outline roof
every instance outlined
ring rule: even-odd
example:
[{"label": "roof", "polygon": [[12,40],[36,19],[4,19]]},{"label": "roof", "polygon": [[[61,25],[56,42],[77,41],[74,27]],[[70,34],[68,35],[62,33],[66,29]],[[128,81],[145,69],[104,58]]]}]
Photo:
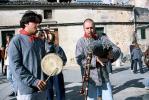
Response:
[{"label": "roof", "polygon": [[11,8],[9,9],[21,7],[23,8],[24,7],[29,7],[34,8],[32,7],[37,8],[43,7],[58,8],[73,8],[84,7],[82,8],[89,7],[93,7],[91,8],[97,7],[116,8],[131,9],[135,6],[131,5],[117,4],[112,4],[96,3],[88,3],[90,2],[86,3],[76,3],[78,2],[74,3],[65,3],[49,2],[33,1],[28,2],[30,1],[11,1],[4,3],[0,3],[0,8],[6,8],[8,9]]}]

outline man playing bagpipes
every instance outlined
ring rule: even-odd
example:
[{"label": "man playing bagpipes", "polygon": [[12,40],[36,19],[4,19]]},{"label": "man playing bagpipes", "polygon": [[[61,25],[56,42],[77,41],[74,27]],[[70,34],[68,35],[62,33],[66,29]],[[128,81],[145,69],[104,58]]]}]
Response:
[{"label": "man playing bagpipes", "polygon": [[149,68],[149,45],[147,49],[144,53],[144,61],[147,67]]}]

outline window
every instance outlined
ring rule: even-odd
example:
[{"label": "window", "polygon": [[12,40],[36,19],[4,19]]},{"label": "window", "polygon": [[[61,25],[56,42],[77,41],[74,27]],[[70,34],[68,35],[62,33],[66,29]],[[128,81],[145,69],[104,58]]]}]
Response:
[{"label": "window", "polygon": [[145,28],[142,28],[141,31],[141,39],[146,39],[146,37]]},{"label": "window", "polygon": [[52,10],[44,10],[44,19],[47,19],[52,18]]},{"label": "window", "polygon": [[104,27],[96,27],[95,29],[97,34],[99,35],[103,33],[104,33]]}]

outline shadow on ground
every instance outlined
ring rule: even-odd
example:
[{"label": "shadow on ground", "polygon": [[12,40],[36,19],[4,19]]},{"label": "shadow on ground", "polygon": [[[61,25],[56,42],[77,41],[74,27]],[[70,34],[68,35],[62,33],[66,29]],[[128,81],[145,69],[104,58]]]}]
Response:
[{"label": "shadow on ground", "polygon": [[1,73],[0,75],[0,84],[7,83],[8,82],[5,75],[4,77]]},{"label": "shadow on ground", "polygon": [[145,66],[143,67],[144,73],[145,73],[149,71],[149,68]]},{"label": "shadow on ground", "polygon": [[114,69],[112,73],[115,74],[113,73],[118,73],[122,71],[127,70],[130,68],[128,67],[125,67],[121,68],[116,68],[115,71]]},{"label": "shadow on ground", "polygon": [[129,97],[124,100],[149,100],[149,93],[147,94],[142,95],[135,97]]},{"label": "shadow on ground", "polygon": [[142,97],[143,96],[139,96],[137,97],[129,97],[124,100],[143,100]]},{"label": "shadow on ground", "polygon": [[[130,67],[123,67],[121,68],[116,68],[115,71],[114,69],[112,73],[115,74],[113,73],[118,73],[125,70],[130,70]],[[144,73],[148,72],[149,70],[149,68],[144,65],[143,68]],[[139,68],[137,68],[137,74],[139,72]]]},{"label": "shadow on ground", "polygon": [[[73,86],[68,88],[67,86],[66,91],[67,91],[66,96],[66,100],[84,100],[84,96],[80,95],[79,90],[80,92],[81,86]],[[71,84],[71,82],[67,82],[64,84],[68,84],[66,85]]]},{"label": "shadow on ground", "polygon": [[144,88],[144,84],[141,82],[138,81],[145,79],[144,78],[140,78],[138,79],[134,79],[126,82],[122,85],[118,86],[120,87],[113,88],[113,94],[115,94],[127,88],[131,87],[135,87]]}]

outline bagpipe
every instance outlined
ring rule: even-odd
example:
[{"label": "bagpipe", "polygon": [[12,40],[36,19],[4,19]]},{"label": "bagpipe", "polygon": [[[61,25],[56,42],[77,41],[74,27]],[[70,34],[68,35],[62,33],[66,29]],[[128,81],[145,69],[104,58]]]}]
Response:
[{"label": "bagpipe", "polygon": [[87,100],[88,92],[89,81],[90,75],[90,68],[92,68],[92,64],[91,63],[93,55],[96,56],[97,56],[98,60],[98,62],[101,66],[101,69],[106,67],[102,67],[105,66],[101,59],[112,59],[112,47],[109,43],[100,41],[101,40],[95,40],[97,41],[92,41],[92,43],[88,46],[88,50],[86,58],[86,62],[84,66],[83,74],[82,79],[82,85],[80,90],[80,94],[83,95],[85,95],[85,100]]}]

